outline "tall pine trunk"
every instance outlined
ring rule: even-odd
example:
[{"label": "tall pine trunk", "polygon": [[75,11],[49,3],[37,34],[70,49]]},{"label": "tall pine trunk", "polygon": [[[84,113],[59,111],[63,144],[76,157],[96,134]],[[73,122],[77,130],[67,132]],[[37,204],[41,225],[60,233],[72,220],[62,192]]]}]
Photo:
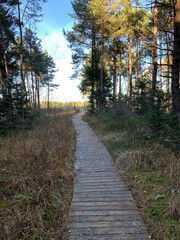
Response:
[{"label": "tall pine trunk", "polygon": [[33,75],[32,66],[31,67],[31,78],[32,92],[32,106],[34,106],[35,98],[35,92],[34,83],[34,79]]},{"label": "tall pine trunk", "polygon": [[139,87],[137,90],[138,83],[138,79],[139,81],[138,76],[138,69],[139,55],[139,37],[137,40],[136,51],[136,55],[135,70],[135,74],[136,78],[135,85],[137,92],[139,91]]},{"label": "tall pine trunk", "polygon": [[116,63],[117,59],[115,54],[117,53],[114,53],[113,60],[113,106],[116,110],[116,90],[117,82],[116,75],[117,73],[116,68],[117,70]]},{"label": "tall pine trunk", "polygon": [[50,99],[50,92],[49,79],[48,82],[48,95],[47,108],[49,111]]},{"label": "tall pine trunk", "polygon": [[169,91],[170,93],[169,87],[170,83],[169,85],[170,81],[169,82],[170,78],[170,38],[169,38],[167,33],[166,32],[166,37],[167,51],[167,78],[166,87],[166,91],[169,97]]},{"label": "tall pine trunk", "polygon": [[102,111],[103,111],[104,94],[104,75],[103,77],[104,69],[104,26],[102,27],[101,40],[101,91],[99,110]]},{"label": "tall pine trunk", "polygon": [[154,25],[153,42],[153,51],[152,49],[153,54],[152,59],[153,57],[152,70],[152,102],[154,102],[155,90],[156,90],[157,80],[157,41],[158,25],[157,27],[158,19],[158,2],[159,1],[155,0],[154,7]]},{"label": "tall pine trunk", "polygon": [[163,55],[162,46],[162,35],[159,36],[160,48],[160,53],[159,60],[160,58],[159,63],[160,63],[159,68],[160,84],[159,82],[160,86],[160,89],[163,90],[162,74],[162,53]]},{"label": "tall pine trunk", "polygon": [[129,69],[128,73],[129,77],[128,88],[128,94],[131,100],[132,98],[132,57],[131,48],[130,37],[128,34],[128,49],[129,63]]},{"label": "tall pine trunk", "polygon": [[40,112],[40,80],[38,76],[37,81],[37,88],[39,89],[37,89],[38,103],[38,112]]},{"label": "tall pine trunk", "polygon": [[21,84],[21,106],[22,116],[24,119],[24,102],[25,98],[24,100],[25,85],[24,80],[23,65],[23,42],[22,29],[21,14],[20,5],[20,1],[18,0],[18,20],[20,35],[20,68]]},{"label": "tall pine trunk", "polygon": [[119,104],[121,100],[121,94],[122,90],[121,89],[122,75],[122,53],[120,48],[120,54],[119,58],[120,62],[119,71]]},{"label": "tall pine trunk", "polygon": [[23,44],[22,29],[21,17],[20,6],[20,1],[18,1],[18,20],[20,35],[20,66],[21,82],[21,87],[23,92],[24,90],[25,85],[24,83],[23,68]]},{"label": "tall pine trunk", "polygon": [[91,111],[94,112],[95,108],[94,100],[95,96],[94,91],[95,91],[94,87],[95,83],[95,40],[96,42],[95,29],[94,24],[92,24],[92,32],[91,47],[92,60],[91,65],[92,71],[91,86],[91,101],[90,99],[91,103],[90,101],[91,107]]},{"label": "tall pine trunk", "polygon": [[[141,42],[139,39],[139,66],[140,76],[140,80],[142,83],[143,79],[142,66],[142,58],[141,54],[142,56],[141,51]],[[144,70],[145,72],[146,67],[145,65]],[[146,60],[146,57],[145,58]]]}]

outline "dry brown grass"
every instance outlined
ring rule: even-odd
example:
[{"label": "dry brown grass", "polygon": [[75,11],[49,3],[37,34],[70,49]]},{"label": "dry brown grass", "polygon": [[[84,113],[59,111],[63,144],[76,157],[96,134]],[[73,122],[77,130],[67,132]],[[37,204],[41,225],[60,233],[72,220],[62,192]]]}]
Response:
[{"label": "dry brown grass", "polygon": [[39,239],[67,239],[66,226],[69,206],[71,201],[73,186],[73,161],[75,145],[75,134],[71,119],[73,112],[62,112],[64,113],[41,117],[34,125],[33,130],[26,131],[26,150],[27,154],[26,164],[24,164],[24,153],[22,137],[20,133],[13,136],[1,139],[0,152],[1,150],[0,161],[0,188],[1,193],[0,200],[0,235],[2,240]]},{"label": "dry brown grass", "polygon": [[[139,124],[134,121],[132,129],[120,118],[115,119],[116,116],[106,116],[100,116],[84,117],[94,129],[98,136],[108,149],[120,173],[123,177],[127,186],[131,191],[138,207],[148,227],[149,231],[152,236],[152,239],[161,240],[180,240],[180,155],[174,151],[155,140],[150,140],[143,138],[144,132],[149,132],[148,128],[141,131],[141,123]],[[114,122],[116,126],[120,126],[119,131],[118,128],[113,128]]]}]

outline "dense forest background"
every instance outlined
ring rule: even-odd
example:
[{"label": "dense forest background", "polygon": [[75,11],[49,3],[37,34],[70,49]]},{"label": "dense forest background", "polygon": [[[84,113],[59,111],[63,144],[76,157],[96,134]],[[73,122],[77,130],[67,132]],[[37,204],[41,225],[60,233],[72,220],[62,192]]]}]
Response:
[{"label": "dense forest background", "polygon": [[[112,107],[116,110],[121,111],[129,109],[130,111],[138,113],[145,113],[151,110],[157,116],[164,116],[170,114],[175,124],[179,123],[179,72],[180,50],[180,2],[169,0],[141,1],[107,0],[81,0],[72,2],[74,12],[71,15],[74,21],[73,31],[63,31],[73,52],[72,56],[75,72],[72,77],[81,79],[80,89],[83,94],[88,94],[92,113],[97,109],[103,111],[108,107]],[[163,121],[163,117],[158,119],[160,125]]]},{"label": "dense forest background", "polygon": [[[145,113],[151,111],[158,116],[162,115],[161,121],[165,115],[169,115],[176,125],[179,121],[179,83],[180,35],[179,31],[180,5],[179,1],[166,0],[158,1],[140,1],[106,0],[97,1],[81,0],[72,2],[74,12],[70,15],[74,20],[74,25],[72,31],[63,31],[72,50],[72,61],[75,71],[72,77],[81,79],[80,89],[83,94],[88,94],[92,113],[97,109],[102,111],[109,107],[119,111],[127,110],[138,113]],[[1,125],[12,125],[18,119],[25,117],[30,109],[35,112],[40,110],[40,88],[47,87],[47,108],[49,108],[49,94],[51,89],[56,86],[52,82],[56,68],[53,59],[49,56],[47,51],[42,51],[41,42],[37,37],[35,31],[35,23],[41,20],[41,8],[44,0],[33,1],[1,0],[0,5],[0,53],[0,117]]]},{"label": "dense forest background", "polygon": [[40,109],[40,89],[43,87],[47,88],[47,108],[49,108],[49,95],[52,88],[57,87],[52,82],[56,68],[55,64],[51,56],[49,56],[47,51],[42,50],[41,42],[36,35],[36,22],[40,21],[42,16],[41,13],[42,5],[46,0],[32,0],[28,1],[10,0],[1,0],[0,3],[0,79],[0,125],[2,128],[13,127],[18,123],[38,112]]}]

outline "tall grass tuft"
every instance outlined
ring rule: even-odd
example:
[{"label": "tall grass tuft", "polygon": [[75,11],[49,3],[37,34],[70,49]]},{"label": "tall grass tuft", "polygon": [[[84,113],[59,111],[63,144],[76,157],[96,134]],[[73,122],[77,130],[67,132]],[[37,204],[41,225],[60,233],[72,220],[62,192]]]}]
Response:
[{"label": "tall grass tuft", "polygon": [[[142,215],[148,227],[153,239],[164,240],[180,240],[180,227],[179,229],[180,217],[180,155],[178,151],[178,140],[179,132],[174,127],[169,125],[161,128],[157,131],[147,115],[140,115],[129,113],[120,114],[115,112],[104,112],[104,113],[87,116],[85,118],[93,128],[104,144],[105,144],[124,179],[128,187],[131,191]],[[171,145],[176,143],[176,148]]]},{"label": "tall grass tuft", "polygon": [[22,138],[20,132],[6,136],[1,138],[0,147],[1,154],[0,157],[0,216],[0,235],[2,240],[28,239],[67,239],[67,234],[65,230],[67,221],[69,207],[71,200],[73,188],[73,160],[75,145],[75,134],[71,119],[73,112],[51,112],[50,114],[45,113],[38,119],[34,123],[33,128],[26,131],[25,140],[26,138],[26,165],[23,161],[24,154]]}]

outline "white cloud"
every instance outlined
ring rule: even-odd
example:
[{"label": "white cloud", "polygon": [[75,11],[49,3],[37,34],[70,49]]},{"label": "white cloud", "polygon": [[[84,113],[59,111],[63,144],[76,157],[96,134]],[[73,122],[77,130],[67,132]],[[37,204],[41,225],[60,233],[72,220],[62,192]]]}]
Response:
[{"label": "white cloud", "polygon": [[[47,49],[48,53],[53,57],[57,67],[58,71],[55,76],[54,80],[54,84],[55,83],[60,85],[58,89],[54,90],[51,94],[51,100],[56,101],[66,102],[67,101],[83,101],[83,99],[78,88],[78,86],[80,82],[77,80],[70,80],[71,74],[72,76],[73,71],[71,63],[71,51],[68,47],[67,44],[68,44],[63,34],[63,29],[59,29],[53,30],[52,29],[48,24],[42,23],[39,28],[41,30],[39,34],[41,36],[43,49]],[[64,27],[66,29],[71,29],[72,23],[70,23]],[[45,100],[45,98],[42,99]]]}]

